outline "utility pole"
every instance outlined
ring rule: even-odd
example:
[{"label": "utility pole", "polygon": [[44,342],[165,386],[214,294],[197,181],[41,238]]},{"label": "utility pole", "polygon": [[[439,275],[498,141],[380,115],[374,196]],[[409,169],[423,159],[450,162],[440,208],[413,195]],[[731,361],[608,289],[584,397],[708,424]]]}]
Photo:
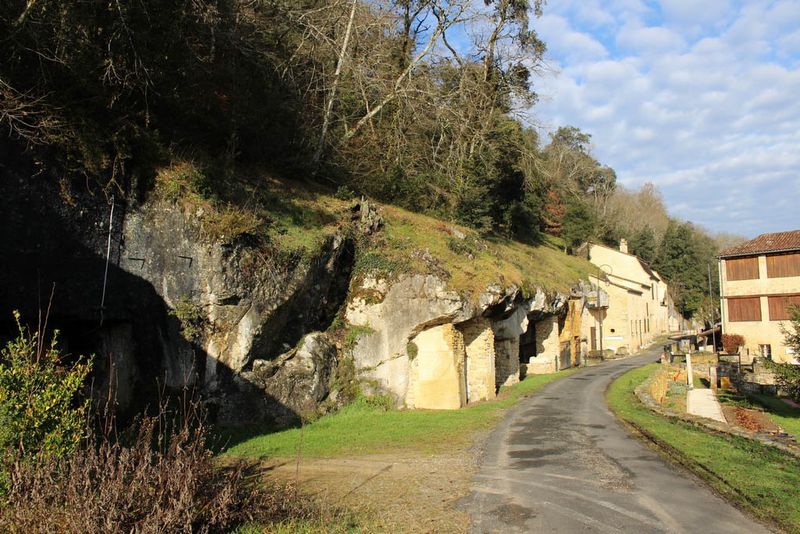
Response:
[{"label": "utility pole", "polygon": [[604,354],[603,349],[603,310],[601,305],[600,294],[600,286],[599,288],[600,280],[599,276],[600,272],[600,268],[598,266],[597,289],[597,306],[599,318],[599,342],[600,354],[601,362]]},{"label": "utility pole", "polygon": [[601,274],[608,274],[601,268],[606,267],[613,273],[613,269],[610,265],[604,264],[599,266],[598,265],[597,286],[597,306],[599,317],[599,343],[601,358],[603,357],[603,320],[604,310],[601,304],[600,293],[600,286],[599,288]]}]

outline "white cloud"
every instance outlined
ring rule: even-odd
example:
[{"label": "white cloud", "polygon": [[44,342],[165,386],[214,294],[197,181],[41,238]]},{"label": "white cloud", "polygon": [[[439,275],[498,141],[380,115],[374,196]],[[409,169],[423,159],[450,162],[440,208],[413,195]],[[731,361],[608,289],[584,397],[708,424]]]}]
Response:
[{"label": "white cloud", "polygon": [[540,123],[551,129],[563,124],[576,125],[593,136],[596,155],[603,162],[615,168],[622,183],[635,186],[650,179],[660,185],[674,214],[713,229],[739,232],[747,235],[800,227],[795,204],[800,191],[800,39],[800,1],[753,0],[739,6],[725,0],[705,0],[701,9],[694,0],[662,0],[657,7],[634,0],[586,0],[592,11],[610,15],[591,25],[577,0],[563,0],[549,17],[549,54],[561,74],[541,81],[542,103],[533,110]]},{"label": "white cloud", "polygon": [[571,61],[598,59],[607,57],[607,51],[603,45],[589,34],[576,31],[572,29],[566,19],[560,16],[544,15],[537,23],[536,28],[541,38],[551,47],[563,52],[564,57]]},{"label": "white cloud", "polygon": [[647,53],[682,50],[685,45],[684,39],[677,33],[669,29],[662,27],[640,27],[624,26],[617,35],[616,43],[622,48],[632,52]]}]

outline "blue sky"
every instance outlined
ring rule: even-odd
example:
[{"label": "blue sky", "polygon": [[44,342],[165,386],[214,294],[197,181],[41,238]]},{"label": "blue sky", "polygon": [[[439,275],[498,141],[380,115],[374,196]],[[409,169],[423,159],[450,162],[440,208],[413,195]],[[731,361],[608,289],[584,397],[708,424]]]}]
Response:
[{"label": "blue sky", "polygon": [[713,231],[726,231],[751,237],[764,232],[800,229],[800,0],[735,2],[726,0],[549,0],[543,16],[532,23],[548,46],[547,58],[548,72],[536,82],[540,100],[531,112],[532,119],[545,135],[560,125],[573,125],[592,135],[594,156],[615,169],[624,186],[636,187],[649,180],[659,185],[672,215],[700,224]]}]

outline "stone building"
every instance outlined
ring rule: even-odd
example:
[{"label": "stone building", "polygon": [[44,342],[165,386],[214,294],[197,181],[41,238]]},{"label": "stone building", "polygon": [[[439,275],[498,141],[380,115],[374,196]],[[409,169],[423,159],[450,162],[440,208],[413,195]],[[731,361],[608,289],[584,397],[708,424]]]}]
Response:
[{"label": "stone building", "polygon": [[590,308],[591,320],[588,337],[589,351],[612,350],[618,354],[632,353],[651,342],[658,335],[670,331],[669,296],[667,284],[646,262],[628,252],[627,241],[623,239],[618,249],[596,244],[588,245],[588,259],[598,270],[590,278],[593,285],[608,294],[608,306]]},{"label": "stone building", "polygon": [[739,334],[745,337],[744,356],[767,356],[777,361],[789,361],[796,357],[792,349],[785,344],[781,326],[789,317],[788,309],[790,305],[800,305],[800,230],[761,235],[749,241],[723,251],[719,257],[722,329],[723,334]]}]

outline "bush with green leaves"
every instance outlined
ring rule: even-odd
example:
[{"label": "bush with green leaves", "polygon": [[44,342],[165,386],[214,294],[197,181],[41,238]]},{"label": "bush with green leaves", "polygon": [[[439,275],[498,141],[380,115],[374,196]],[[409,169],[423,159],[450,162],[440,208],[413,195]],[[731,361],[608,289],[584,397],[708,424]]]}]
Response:
[{"label": "bush with green leaves", "polygon": [[19,314],[15,312],[19,333],[17,338],[7,343],[0,353],[0,452],[13,452],[28,457],[43,455],[66,456],[76,447],[87,431],[88,398],[81,399],[80,391],[91,369],[91,359],[82,358],[72,365],[65,365],[57,347],[57,331],[48,346],[38,332],[31,332],[21,324]]},{"label": "bush with green leaves", "polygon": [[789,309],[789,325],[782,325],[781,329],[784,336],[786,346],[794,350],[795,354],[800,354],[800,306],[793,305]]},{"label": "bush with green leaves", "polygon": [[[795,401],[800,403],[800,365],[776,363],[777,362],[767,362],[767,364],[774,373],[779,391],[785,394]],[[782,325],[781,329],[784,335],[785,342],[787,347],[794,349],[795,353],[800,353],[800,307],[796,306],[792,306],[789,310],[789,325]]]}]

